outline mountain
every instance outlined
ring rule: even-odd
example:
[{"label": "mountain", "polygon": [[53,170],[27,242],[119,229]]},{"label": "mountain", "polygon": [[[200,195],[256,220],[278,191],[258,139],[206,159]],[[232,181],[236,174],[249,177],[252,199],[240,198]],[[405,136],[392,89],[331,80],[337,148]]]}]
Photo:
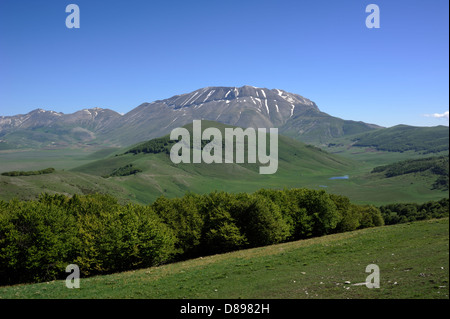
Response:
[{"label": "mountain", "polygon": [[305,97],[282,90],[244,86],[239,88],[235,87],[209,87],[200,89],[190,93],[174,96],[170,98],[140,105],[123,116],[111,110],[98,108],[82,110],[72,114],[65,114],[38,109],[27,114],[8,117],[0,117],[0,138],[9,145],[24,146],[63,146],[81,142],[114,146],[124,146],[162,136],[169,133],[174,128],[189,124],[195,119],[210,120],[241,127],[265,128],[278,127],[280,133],[310,143],[323,143],[332,138],[370,131],[380,127],[376,125],[340,119],[321,112],[316,104]]},{"label": "mountain", "polygon": [[123,116],[115,131],[108,138],[108,142],[122,145],[127,141],[139,142],[167,134],[174,128],[190,123],[195,119],[203,119],[241,127],[266,128],[277,127],[281,133],[305,142],[316,143],[328,138],[369,131],[381,127],[371,124],[343,120],[321,112],[316,104],[310,100],[302,96],[277,89],[258,88],[251,86],[238,87],[211,87],[203,88],[187,94],[178,95],[168,99],[155,101],[151,103],[144,103]]},{"label": "mountain", "polygon": [[32,111],[24,115],[8,116],[0,116],[0,145],[3,144],[3,149],[7,148],[28,147],[62,147],[88,143],[95,140],[112,126],[122,115],[109,109],[94,108],[90,109],[84,109],[71,114],[66,114],[38,109]]}]

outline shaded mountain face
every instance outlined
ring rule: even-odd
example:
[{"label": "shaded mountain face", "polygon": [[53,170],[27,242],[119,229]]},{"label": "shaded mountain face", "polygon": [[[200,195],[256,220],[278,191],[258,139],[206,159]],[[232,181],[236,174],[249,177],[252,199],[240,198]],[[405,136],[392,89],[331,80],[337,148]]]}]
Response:
[{"label": "shaded mountain face", "polygon": [[[25,143],[23,136],[32,140],[38,139],[43,143],[56,139],[58,134],[62,134],[66,143],[73,141],[91,141],[97,143],[119,146],[124,146],[144,141],[170,133],[172,129],[191,123],[196,119],[203,119],[241,127],[265,128],[278,127],[280,133],[310,143],[326,143],[330,138],[369,131],[380,127],[362,122],[348,121],[333,117],[320,111],[315,103],[302,96],[277,89],[258,88],[251,86],[238,87],[211,87],[203,88],[187,94],[177,95],[167,99],[142,104],[123,116],[111,110],[97,108],[84,110],[71,114],[64,114],[51,111],[36,110],[24,115],[9,117],[0,117],[0,139],[3,135],[7,143]],[[30,130],[35,132],[43,129],[55,135],[50,140],[41,134],[30,134]]]}]

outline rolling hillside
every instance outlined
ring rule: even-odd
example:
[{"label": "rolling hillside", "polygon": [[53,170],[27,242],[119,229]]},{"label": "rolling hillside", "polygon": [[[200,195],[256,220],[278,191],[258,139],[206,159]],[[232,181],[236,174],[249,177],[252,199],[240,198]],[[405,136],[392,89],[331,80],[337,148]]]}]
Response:
[{"label": "rolling hillside", "polygon": [[350,135],[343,137],[331,139],[326,143],[321,144],[320,147],[331,153],[363,162],[371,163],[376,166],[390,164],[398,161],[412,159],[418,159],[431,156],[443,156],[449,154],[449,132],[448,127],[444,126],[426,127],[418,127],[403,125],[399,125],[392,127],[379,129],[368,132]]},{"label": "rolling hillside", "polygon": [[421,152],[425,154],[432,153],[436,153],[449,150],[449,132],[448,127],[443,126],[431,127],[418,127],[403,125],[398,125],[393,127],[389,128],[361,134],[353,139],[355,142],[352,146],[361,147],[373,147],[380,151],[400,152],[411,151]]}]

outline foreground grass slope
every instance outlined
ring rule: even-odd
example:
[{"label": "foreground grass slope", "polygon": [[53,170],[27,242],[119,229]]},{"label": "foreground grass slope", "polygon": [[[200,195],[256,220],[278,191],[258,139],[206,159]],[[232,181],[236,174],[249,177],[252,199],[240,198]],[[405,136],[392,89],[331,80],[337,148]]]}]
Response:
[{"label": "foreground grass slope", "polygon": [[[372,228],[259,248],[212,256],[140,270],[109,275],[81,279],[81,289],[67,289],[63,280],[37,284],[0,287],[0,298],[183,298],[343,298],[436,298],[449,299],[449,219],[440,219]],[[380,267],[380,289],[369,289],[364,285],[352,285],[358,283],[364,283],[368,275],[365,271],[366,266],[374,263]]]}]

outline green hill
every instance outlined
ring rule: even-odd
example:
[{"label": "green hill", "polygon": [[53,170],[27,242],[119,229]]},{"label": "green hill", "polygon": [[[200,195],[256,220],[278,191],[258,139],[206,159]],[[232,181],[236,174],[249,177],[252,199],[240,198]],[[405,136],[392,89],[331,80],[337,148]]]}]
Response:
[{"label": "green hill", "polygon": [[[318,188],[322,181],[326,181],[329,177],[337,175],[345,175],[356,166],[355,162],[323,151],[313,146],[279,135],[278,163],[278,171],[272,175],[262,175],[258,172],[260,164],[239,163],[221,164],[217,163],[207,164],[203,163],[195,164],[188,164],[184,163],[176,164],[172,163],[169,155],[171,144],[168,136],[141,143],[103,159],[92,162],[73,169],[72,171],[98,176],[109,176],[116,170],[130,165],[142,171],[132,176],[114,177],[114,179],[133,194],[137,202],[151,202],[162,194],[170,197],[182,195],[187,192],[205,193],[214,190],[223,190],[236,192],[247,191],[255,191],[263,186],[273,188],[293,187],[303,185]],[[202,121],[202,128],[215,127],[224,132],[224,129],[230,126],[214,122]],[[185,126],[192,133],[192,124]]]},{"label": "green hill", "polygon": [[449,132],[448,127],[443,126],[429,127],[418,127],[403,125],[398,125],[393,127],[364,133],[354,138],[355,143],[352,145],[359,147],[373,147],[378,150],[394,152],[414,151],[421,152],[426,154],[431,153],[436,153],[449,150]]},{"label": "green hill", "polygon": [[449,156],[442,156],[440,157],[429,157],[420,159],[406,160],[383,166],[375,167],[372,171],[373,174],[380,173],[388,178],[410,174],[419,174],[423,176],[429,176],[436,179],[433,184],[433,188],[448,190],[449,186]]}]

